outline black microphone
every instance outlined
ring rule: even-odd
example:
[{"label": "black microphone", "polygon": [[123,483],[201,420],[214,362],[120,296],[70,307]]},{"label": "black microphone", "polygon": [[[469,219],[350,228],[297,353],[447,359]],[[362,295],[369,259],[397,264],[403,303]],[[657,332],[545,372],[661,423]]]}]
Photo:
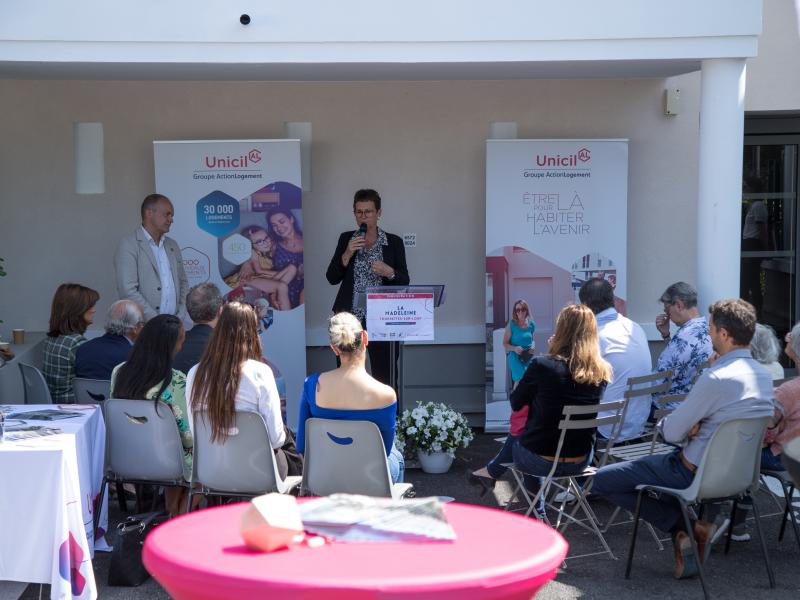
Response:
[{"label": "black microphone", "polygon": [[[367,228],[368,228],[366,223],[362,223],[359,228],[358,233],[362,238],[366,236]],[[363,247],[358,250],[358,256],[362,255],[363,251]]]}]

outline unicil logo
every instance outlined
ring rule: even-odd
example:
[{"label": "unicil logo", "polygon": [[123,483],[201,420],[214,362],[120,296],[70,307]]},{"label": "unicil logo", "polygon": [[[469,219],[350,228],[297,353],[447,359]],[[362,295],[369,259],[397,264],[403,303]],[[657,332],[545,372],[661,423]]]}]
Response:
[{"label": "unicil logo", "polygon": [[221,168],[235,169],[238,168],[245,168],[253,164],[260,162],[262,158],[261,152],[256,149],[252,149],[246,154],[241,155],[237,157],[232,157],[229,155],[223,157],[219,156],[205,156],[204,160],[206,167],[210,169]]},{"label": "unicil logo", "polygon": [[542,155],[537,154],[536,159],[537,166],[542,167],[574,167],[578,165],[578,161],[585,163],[591,159],[591,152],[586,148],[582,148],[576,153],[568,155],[550,155],[546,154]]}]

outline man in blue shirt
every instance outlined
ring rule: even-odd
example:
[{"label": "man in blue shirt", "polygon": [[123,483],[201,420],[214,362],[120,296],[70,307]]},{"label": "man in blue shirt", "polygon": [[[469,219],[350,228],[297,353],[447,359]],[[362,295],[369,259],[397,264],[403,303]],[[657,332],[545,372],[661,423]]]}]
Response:
[{"label": "man in blue shirt", "polygon": [[[711,356],[712,348],[708,325],[705,317],[701,316],[697,307],[697,291],[689,283],[678,282],[669,286],[660,298],[665,312],[656,317],[656,326],[667,345],[657,360],[656,368],[659,372],[673,370],[674,374],[668,394],[683,394],[688,393],[699,371]],[[670,321],[674,323],[678,328],[673,337],[670,333]]]},{"label": "man in blue shirt", "polygon": [[144,314],[141,308],[134,302],[130,300],[119,300],[111,305],[108,311],[105,326],[106,333],[102,336],[88,341],[78,347],[76,351],[76,377],[81,378],[103,380],[110,380],[111,373],[114,367],[128,359],[133,345],[144,323]]},{"label": "man in blue shirt", "polygon": [[[676,488],[686,488],[691,484],[697,467],[714,432],[725,421],[737,418],[772,416],[774,409],[771,375],[750,355],[749,344],[755,331],[756,317],[754,306],[740,299],[718,301],[710,307],[710,335],[714,349],[720,357],[701,376],[678,408],[659,422],[658,427],[665,441],[683,447],[670,454],[648,456],[634,461],[617,463],[600,469],[594,479],[592,492],[629,511],[634,512],[638,494],[636,485],[647,484]],[[646,494],[642,496],[640,516],[660,529],[671,533],[675,547],[676,564],[674,574],[677,579],[694,575],[698,572],[692,556],[690,539],[684,528],[680,507],[675,500],[666,496],[657,499]],[[715,531],[715,525],[698,520],[693,526],[701,558]]]}]

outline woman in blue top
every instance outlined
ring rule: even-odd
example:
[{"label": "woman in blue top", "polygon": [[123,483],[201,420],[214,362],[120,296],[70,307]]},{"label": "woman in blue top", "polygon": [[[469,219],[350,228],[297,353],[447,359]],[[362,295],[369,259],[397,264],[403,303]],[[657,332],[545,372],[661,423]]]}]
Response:
[{"label": "woman in blue top", "polygon": [[526,301],[521,298],[514,302],[512,318],[506,328],[503,340],[503,345],[508,354],[508,359],[512,377],[513,387],[515,389],[524,374],[531,359],[534,348],[533,335],[535,328],[535,323],[531,317],[529,307]]},{"label": "woman in blue top", "polygon": [[296,445],[299,452],[304,453],[306,420],[313,417],[331,419],[371,421],[377,425],[382,435],[393,483],[403,482],[404,463],[402,455],[394,446],[396,423],[396,395],[393,389],[370,376],[365,367],[368,338],[358,319],[350,313],[342,312],[330,318],[328,328],[332,350],[340,360],[340,365],[337,369],[320,374],[314,374],[306,378],[300,403]]}]

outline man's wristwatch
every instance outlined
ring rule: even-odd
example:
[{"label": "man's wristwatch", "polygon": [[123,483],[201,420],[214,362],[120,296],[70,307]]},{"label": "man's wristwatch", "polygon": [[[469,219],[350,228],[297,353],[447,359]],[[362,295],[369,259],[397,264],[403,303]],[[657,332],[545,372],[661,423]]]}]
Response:
[{"label": "man's wristwatch", "polygon": [[662,340],[665,341],[669,341],[671,337],[671,336],[668,332],[666,335],[662,335]]},{"label": "man's wristwatch", "polygon": [[395,279],[396,275],[396,271],[393,271],[391,275],[386,278],[390,281],[392,281]]}]

